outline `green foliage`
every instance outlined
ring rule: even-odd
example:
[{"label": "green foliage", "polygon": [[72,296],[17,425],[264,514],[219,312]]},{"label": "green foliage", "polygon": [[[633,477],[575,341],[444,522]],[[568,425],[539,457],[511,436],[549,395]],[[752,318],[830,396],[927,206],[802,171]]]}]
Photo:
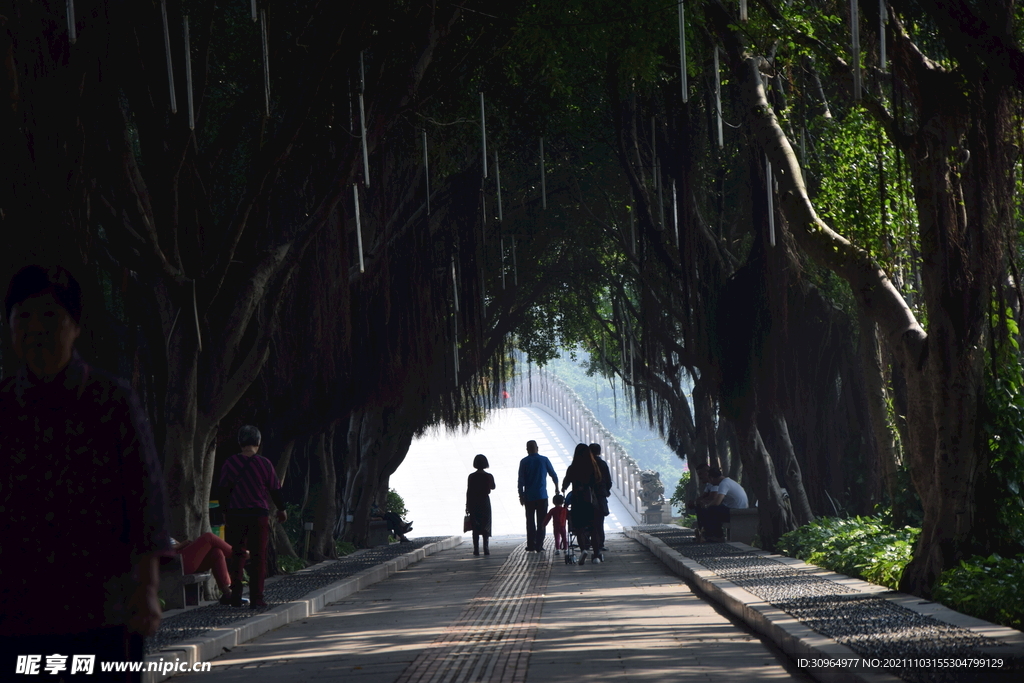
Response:
[{"label": "green foliage", "polygon": [[905,567],[911,558],[914,542],[921,530],[910,526],[895,530],[879,516],[844,519],[824,517],[782,536],[778,545],[779,551],[819,566],[892,588],[897,587]]},{"label": "green foliage", "polygon": [[697,519],[695,515],[685,511],[685,508],[681,517],[677,519],[674,523],[679,526],[690,529],[697,529]]},{"label": "green foliage", "polygon": [[[988,452],[989,470],[984,475],[979,489],[979,505],[991,511],[992,520],[988,532],[992,534],[991,543],[997,548],[1024,549],[1024,371],[1019,360],[1018,336],[1020,331],[1010,309],[1001,318],[997,315],[993,316],[993,327],[1005,333],[1005,341],[986,353],[986,383],[982,409],[981,442]],[[994,352],[997,369],[993,371],[992,356]]]},{"label": "green foliage", "polygon": [[[896,148],[884,139],[881,127],[864,109],[854,108],[839,119],[812,121],[809,131],[819,138],[815,147],[810,139],[805,143],[807,172],[816,180],[814,200],[820,214],[831,226],[858,246],[868,251],[889,276],[919,317],[923,315],[916,297],[914,270],[918,248],[916,205],[913,200],[907,162],[899,157]],[[851,310],[852,299],[844,284],[842,294],[831,290],[832,298]],[[821,272],[823,289],[830,290],[827,279],[835,279],[834,274]]]},{"label": "green foliage", "polygon": [[935,590],[935,599],[950,608],[972,616],[1016,629],[1024,629],[1024,554],[1014,558],[1004,558],[994,554],[986,558],[977,556],[967,561],[961,561],[957,567],[944,571]]},{"label": "green foliage", "polygon": [[339,558],[355,552],[356,546],[350,542],[339,540],[335,544],[336,553]]},{"label": "green foliage", "polygon": [[280,572],[287,573],[298,571],[306,567],[306,562],[300,558],[282,555],[278,555],[278,567]]},{"label": "green foliage", "polygon": [[685,470],[680,477],[674,492],[670,500],[670,502],[673,506],[684,507],[686,502],[686,488],[688,487],[690,480],[690,470]]},{"label": "green foliage", "polygon": [[389,489],[387,497],[386,506],[387,511],[395,513],[404,520],[408,512],[403,498],[393,489]]}]

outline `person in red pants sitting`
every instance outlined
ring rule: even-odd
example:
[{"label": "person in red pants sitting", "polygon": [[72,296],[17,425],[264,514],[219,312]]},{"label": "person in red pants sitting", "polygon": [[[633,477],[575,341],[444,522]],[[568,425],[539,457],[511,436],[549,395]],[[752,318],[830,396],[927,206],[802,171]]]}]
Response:
[{"label": "person in red pants sitting", "polygon": [[[220,604],[229,605],[231,601],[231,580],[226,559],[232,555],[232,547],[213,533],[208,532],[191,541],[172,541],[174,551],[182,557],[183,569],[185,574],[191,574],[206,571],[211,571],[217,584],[223,595],[220,599]],[[248,560],[249,554],[247,550],[244,555]]]}]

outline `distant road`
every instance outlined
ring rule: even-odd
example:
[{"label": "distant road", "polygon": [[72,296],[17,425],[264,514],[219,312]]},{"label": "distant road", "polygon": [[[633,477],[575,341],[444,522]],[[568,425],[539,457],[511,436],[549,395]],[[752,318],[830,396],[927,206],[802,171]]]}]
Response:
[{"label": "distant road", "polygon": [[[485,453],[490,463],[489,472],[494,476],[497,488],[491,493],[492,529],[494,536],[525,535],[525,516],[518,500],[517,489],[518,464],[526,454],[526,440],[537,440],[540,452],[551,460],[560,482],[568,466],[576,443],[562,425],[544,410],[527,407],[493,410],[481,428],[452,434],[443,430],[431,432],[413,442],[405,461],[391,479],[391,485],[405,500],[414,529],[409,536],[436,536],[458,534],[462,530],[467,476],[473,471],[472,460],[477,453]],[[618,531],[637,522],[614,496],[610,500],[610,514],[605,521],[606,531]],[[554,491],[549,478],[549,503]]]}]

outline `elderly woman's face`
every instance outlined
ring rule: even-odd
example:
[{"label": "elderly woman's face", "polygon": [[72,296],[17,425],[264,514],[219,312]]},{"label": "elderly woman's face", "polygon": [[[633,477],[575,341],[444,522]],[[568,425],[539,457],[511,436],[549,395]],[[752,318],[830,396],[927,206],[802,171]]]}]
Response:
[{"label": "elderly woman's face", "polygon": [[80,333],[80,328],[65,308],[58,303],[51,293],[43,293],[28,298],[12,308],[10,323],[13,350],[18,357],[26,363],[31,371],[38,376],[53,376],[60,372],[70,361],[74,344]]}]

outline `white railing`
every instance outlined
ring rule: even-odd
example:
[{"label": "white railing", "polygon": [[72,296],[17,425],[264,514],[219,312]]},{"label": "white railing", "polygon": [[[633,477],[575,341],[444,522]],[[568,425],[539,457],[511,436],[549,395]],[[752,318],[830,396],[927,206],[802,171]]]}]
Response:
[{"label": "white railing", "polygon": [[602,448],[602,457],[608,465],[612,475],[613,492],[633,517],[636,524],[644,522],[645,508],[640,496],[641,484],[640,473],[642,469],[571,388],[563,381],[547,372],[534,369],[529,376],[522,375],[518,378],[512,400],[515,405],[528,405],[544,409],[562,422],[572,436],[580,443],[599,443]]}]

